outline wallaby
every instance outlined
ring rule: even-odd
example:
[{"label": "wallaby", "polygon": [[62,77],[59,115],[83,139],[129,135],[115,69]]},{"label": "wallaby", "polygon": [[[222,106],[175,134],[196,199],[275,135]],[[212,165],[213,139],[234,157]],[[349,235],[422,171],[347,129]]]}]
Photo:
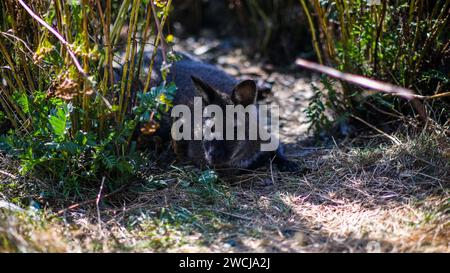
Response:
[{"label": "wallaby", "polygon": [[[258,91],[255,82],[251,80],[238,81],[220,69],[212,65],[204,63],[187,54],[182,53],[182,59],[173,64],[167,77],[167,82],[174,81],[178,89],[173,102],[174,106],[179,105],[185,105],[192,109],[194,104],[194,97],[201,97],[203,101],[203,107],[213,104],[218,106],[224,110],[226,105],[239,105],[246,106],[255,103]],[[286,159],[283,154],[281,144],[276,151],[268,152],[262,152],[260,148],[261,140],[181,140],[172,142],[177,155],[182,158],[186,158],[198,166],[219,169],[230,169],[237,170],[254,169],[272,161],[281,171],[293,171],[298,170],[298,165]],[[163,115],[158,134],[164,140],[170,139],[170,131],[173,121],[169,114]],[[160,84],[162,80],[159,70],[162,62],[160,52],[156,57],[152,77],[152,84]],[[150,63],[151,54],[144,54],[144,68]],[[203,118],[202,128],[209,122],[209,118]]]}]

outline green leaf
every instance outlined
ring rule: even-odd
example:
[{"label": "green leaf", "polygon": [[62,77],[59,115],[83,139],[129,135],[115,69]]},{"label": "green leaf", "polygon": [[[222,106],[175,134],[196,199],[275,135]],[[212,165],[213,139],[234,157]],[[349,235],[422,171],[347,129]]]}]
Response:
[{"label": "green leaf", "polygon": [[69,115],[70,114],[68,106],[66,104],[54,109],[52,109],[50,115],[48,116],[48,120],[52,133],[58,138],[62,138],[62,140],[67,132],[67,129],[70,128],[70,124]]},{"label": "green leaf", "polygon": [[107,169],[112,170],[117,164],[117,160],[114,155],[107,154],[105,153],[101,153],[101,159],[103,164],[104,164]]},{"label": "green leaf", "polygon": [[20,93],[22,94],[16,93],[15,92],[14,99],[19,106],[23,111],[26,114],[30,113],[29,112],[29,102],[28,98],[25,93]]}]

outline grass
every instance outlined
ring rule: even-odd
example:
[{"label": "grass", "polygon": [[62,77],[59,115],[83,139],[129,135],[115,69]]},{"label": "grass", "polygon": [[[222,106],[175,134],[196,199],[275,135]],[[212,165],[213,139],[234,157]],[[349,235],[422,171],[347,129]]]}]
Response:
[{"label": "grass", "polygon": [[[430,133],[424,133],[416,138],[397,135],[403,144],[397,145],[385,141],[382,136],[373,138],[369,144],[362,138],[340,142],[336,146],[317,150],[306,158],[305,165],[311,170],[306,174],[294,176],[274,170],[262,169],[252,174],[238,177],[222,177],[207,186],[199,182],[202,172],[188,165],[163,168],[153,166],[146,170],[152,177],[132,184],[129,188],[99,203],[98,207],[94,204],[84,206],[68,211],[61,217],[55,217],[54,210],[41,209],[34,212],[20,213],[2,210],[0,226],[0,251],[89,252],[94,251],[123,252],[146,251],[155,252],[178,251],[188,252],[199,251],[252,252],[256,251],[347,252],[449,252],[450,225],[449,204],[450,142],[446,139]],[[358,147],[358,140],[366,145]],[[67,206],[66,201],[58,206]]]}]

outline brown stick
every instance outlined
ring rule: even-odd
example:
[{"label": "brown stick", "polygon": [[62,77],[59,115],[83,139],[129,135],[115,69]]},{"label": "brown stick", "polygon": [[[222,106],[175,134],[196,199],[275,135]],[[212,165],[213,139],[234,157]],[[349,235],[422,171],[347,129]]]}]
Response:
[{"label": "brown stick", "polygon": [[[158,35],[160,38],[161,43],[162,51],[163,62],[166,63],[167,61],[166,53],[166,49],[165,40],[162,27],[163,27],[159,21],[153,1],[150,1],[151,8],[153,13],[153,15],[158,32]],[[170,8],[171,1],[167,4]]]},{"label": "brown stick", "polygon": [[349,82],[368,88],[384,92],[389,93],[403,97],[409,100],[414,98],[414,93],[412,90],[387,83],[375,80],[370,79],[359,75],[351,74],[339,71],[333,68],[322,65],[299,58],[296,60],[296,64],[303,67],[323,73],[335,78]]},{"label": "brown stick", "polygon": [[419,101],[419,98],[425,98],[417,95],[412,91],[413,90],[402,87],[397,86],[392,84],[371,79],[363,76],[342,72],[330,67],[325,66],[299,58],[296,60],[296,64],[303,67],[326,74],[332,77],[348,82],[361,86],[375,90],[399,96],[411,101],[411,103],[415,110],[416,110],[423,121],[427,121],[428,117],[426,113],[426,110],[422,102]]},{"label": "brown stick", "polygon": [[414,95],[414,97],[419,99],[428,100],[440,98],[450,96],[450,92],[443,92],[445,93],[441,93],[429,96]]}]

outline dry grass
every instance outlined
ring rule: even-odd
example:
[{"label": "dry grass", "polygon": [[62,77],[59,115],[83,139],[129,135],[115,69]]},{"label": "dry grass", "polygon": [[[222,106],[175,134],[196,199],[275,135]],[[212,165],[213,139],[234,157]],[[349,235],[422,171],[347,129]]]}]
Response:
[{"label": "dry grass", "polygon": [[427,134],[412,138],[403,138],[403,145],[386,144],[377,137],[363,148],[357,148],[354,143],[342,143],[338,146],[311,151],[303,163],[310,169],[308,173],[300,175],[280,173],[274,168],[272,174],[269,168],[249,175],[234,177],[225,177],[210,186],[198,183],[199,170],[189,166],[161,168],[151,165],[143,173],[144,179],[99,205],[100,218],[95,204],[80,207],[55,218],[50,210],[45,213],[41,210],[32,215],[2,211],[0,222],[0,251],[113,251],[232,251],[355,252],[449,252],[450,235],[449,206],[450,143],[448,139]]}]

